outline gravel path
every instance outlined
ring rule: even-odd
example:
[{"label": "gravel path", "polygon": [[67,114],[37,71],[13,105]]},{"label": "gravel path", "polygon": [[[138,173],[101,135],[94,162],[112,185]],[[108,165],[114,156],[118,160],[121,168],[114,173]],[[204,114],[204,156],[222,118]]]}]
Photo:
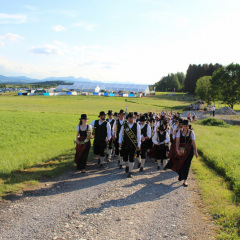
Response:
[{"label": "gravel path", "polygon": [[189,180],[190,186],[186,188],[178,182],[176,173],[169,171],[158,171],[153,160],[146,161],[146,169],[142,174],[135,169],[133,178],[127,179],[124,171],[117,168],[116,160],[110,163],[106,163],[104,169],[98,170],[96,164],[89,164],[87,174],[72,171],[52,182],[42,183],[40,189],[32,190],[13,196],[8,200],[0,202],[0,239],[123,239],[214,239],[215,233],[215,227],[204,212],[192,173]]}]

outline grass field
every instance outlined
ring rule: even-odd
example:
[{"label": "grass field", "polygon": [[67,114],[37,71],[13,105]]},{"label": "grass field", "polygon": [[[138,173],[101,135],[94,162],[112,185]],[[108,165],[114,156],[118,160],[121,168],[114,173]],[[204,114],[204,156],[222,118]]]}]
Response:
[{"label": "grass field", "polygon": [[240,155],[239,151],[240,141],[240,128],[237,126],[222,127],[210,126],[202,126],[194,123],[194,128],[196,133],[197,139],[197,143],[198,149],[206,162],[220,174],[226,178],[226,180],[230,181],[232,189],[234,190],[235,196],[235,201],[240,203]]},{"label": "grass field", "polygon": [[[76,134],[76,127],[79,121],[79,118],[82,113],[87,113],[89,118],[89,122],[97,118],[100,111],[106,111],[110,109],[117,112],[121,109],[126,109],[126,103],[125,98],[118,97],[114,98],[91,96],[57,96],[53,97],[39,96],[19,96],[7,94],[0,96],[0,155],[0,198],[7,193],[16,191],[29,185],[37,184],[39,179],[46,177],[53,177],[60,174],[68,169],[74,169],[73,161],[75,149],[74,141]],[[218,218],[217,223],[221,225],[220,239],[237,239],[240,234],[239,228],[240,224],[239,215],[240,211],[237,203],[240,198],[240,162],[238,149],[240,142],[240,127],[231,127],[225,128],[221,127],[205,126],[194,124],[194,128],[197,146],[203,158],[199,160],[194,158],[193,164],[193,168],[200,183],[202,194],[211,214],[218,214],[222,217]],[[158,93],[157,95],[143,98],[128,98],[128,111],[137,111],[142,112],[168,110],[183,112],[192,103],[189,98],[183,101],[183,94],[177,94],[174,96]],[[220,186],[217,185],[218,181],[212,179],[219,178],[218,174],[224,177]],[[220,202],[215,200],[216,197],[224,197]],[[227,197],[222,189],[223,185],[228,193]],[[213,195],[214,191],[211,189],[212,184],[217,193]],[[233,208],[227,207],[230,203]],[[225,184],[226,180],[230,184]],[[234,191],[229,191],[230,187]],[[90,157],[92,157],[92,151]]]}]

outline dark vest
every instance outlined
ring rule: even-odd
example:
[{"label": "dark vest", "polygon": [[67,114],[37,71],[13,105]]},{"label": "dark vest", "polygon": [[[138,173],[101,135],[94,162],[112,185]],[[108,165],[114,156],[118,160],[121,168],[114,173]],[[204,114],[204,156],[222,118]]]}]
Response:
[{"label": "dark vest", "polygon": [[144,135],[142,136],[147,137],[147,132],[148,124],[144,124],[146,125],[141,129],[141,135]]},{"label": "dark vest", "polygon": [[[137,123],[134,122],[132,127],[131,130],[129,126],[126,121],[125,124],[123,126],[125,130],[124,129],[123,143],[127,145],[133,146],[137,147]],[[128,132],[129,134],[125,133]]]},{"label": "dark vest", "polygon": [[[116,136],[118,139],[120,131],[122,126],[119,119],[117,120],[116,121],[117,127],[117,131]],[[126,122],[124,119],[123,124],[123,126],[125,122]]]},{"label": "dark vest", "polygon": [[81,131],[80,127],[80,123],[79,126],[79,133],[80,137],[83,136],[84,137],[84,141],[85,140],[87,136],[87,133],[89,126],[88,124],[87,127],[85,131]]},{"label": "dark vest", "polygon": [[110,124],[109,119],[106,119],[107,123],[108,121],[111,127],[111,131],[113,128],[114,120],[113,118]]},{"label": "dark vest", "polygon": [[98,141],[105,141],[107,136],[107,126],[106,128],[107,123],[105,120],[100,126],[99,124],[99,120],[95,120],[94,129],[95,127],[95,140]]},{"label": "dark vest", "polygon": [[187,143],[191,144],[191,132],[193,131],[190,131],[189,136],[184,136],[182,135],[183,131],[182,129],[180,132],[180,143],[184,143],[187,144]]},{"label": "dark vest", "polygon": [[159,142],[161,142],[165,141],[166,137],[166,132],[165,130],[163,134],[160,134],[160,132],[158,132]]}]

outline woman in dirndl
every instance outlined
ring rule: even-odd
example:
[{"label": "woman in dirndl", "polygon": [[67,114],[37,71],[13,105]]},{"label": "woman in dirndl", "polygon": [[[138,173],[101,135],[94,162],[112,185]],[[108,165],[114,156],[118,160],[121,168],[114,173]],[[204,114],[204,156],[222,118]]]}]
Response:
[{"label": "woman in dirndl", "polygon": [[77,170],[79,170],[83,173],[85,173],[86,169],[87,161],[89,152],[91,145],[90,139],[92,138],[92,126],[86,124],[88,119],[86,114],[82,114],[80,120],[79,124],[77,127],[76,146],[75,162],[77,165]]},{"label": "woman in dirndl", "polygon": [[165,168],[171,169],[177,172],[179,176],[178,180],[181,181],[183,180],[183,186],[188,186],[187,180],[191,163],[193,156],[198,157],[197,147],[196,146],[195,139],[195,135],[193,131],[191,129],[188,120],[183,120],[182,125],[183,129],[178,131],[176,137],[176,145],[175,149],[171,149],[169,153],[169,156],[170,160],[166,166]]}]

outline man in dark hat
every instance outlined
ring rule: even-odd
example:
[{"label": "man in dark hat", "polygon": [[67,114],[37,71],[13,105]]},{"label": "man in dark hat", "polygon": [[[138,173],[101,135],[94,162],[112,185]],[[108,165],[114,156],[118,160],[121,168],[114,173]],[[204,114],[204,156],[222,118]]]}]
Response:
[{"label": "man in dark hat", "polygon": [[[108,162],[112,161],[111,160],[112,153],[113,149],[113,138],[111,138],[108,144],[107,152],[106,157]],[[112,135],[114,122],[112,110],[108,110],[108,118],[105,120],[110,124],[111,128],[111,137]]]},{"label": "man in dark hat", "polygon": [[106,118],[106,113],[103,111],[101,111],[99,115],[100,120],[95,120],[90,123],[90,125],[94,127],[94,136],[95,134],[93,146],[94,154],[100,156],[100,163],[99,167],[102,168],[105,157],[105,150],[107,146],[107,143],[110,141],[111,137],[111,127],[109,123],[105,120]]},{"label": "man in dark hat", "polygon": [[124,110],[120,110],[119,115],[118,113],[119,117],[118,119],[114,121],[113,130],[112,134],[114,142],[115,150],[115,154],[118,158],[119,169],[120,168],[121,170],[123,163],[123,157],[121,149],[119,149],[119,135],[121,128],[125,121],[124,117],[125,115],[125,114]]},{"label": "man in dark hat", "polygon": [[167,162],[166,157],[166,143],[170,142],[169,141],[169,136],[167,132],[165,130],[163,125],[159,125],[161,126],[157,129],[160,131],[156,131],[152,139],[153,143],[157,146],[156,149],[157,162],[158,166],[157,169],[161,170],[161,161],[163,161],[164,168]]},{"label": "man in dark hat", "polygon": [[123,155],[123,159],[126,164],[126,173],[128,173],[127,177],[130,178],[132,177],[133,168],[134,164],[134,156],[136,152],[140,150],[141,140],[141,132],[139,124],[135,123],[134,120],[133,114],[129,113],[127,117],[127,122],[125,122],[121,128],[119,135],[119,146],[122,146]]},{"label": "man in dark hat", "polygon": [[145,163],[147,150],[149,145],[149,140],[151,137],[151,127],[147,124],[146,123],[146,118],[143,114],[140,119],[141,137],[141,149],[138,153],[138,159],[139,165],[137,166],[141,169],[138,171],[143,172],[144,165]]}]

